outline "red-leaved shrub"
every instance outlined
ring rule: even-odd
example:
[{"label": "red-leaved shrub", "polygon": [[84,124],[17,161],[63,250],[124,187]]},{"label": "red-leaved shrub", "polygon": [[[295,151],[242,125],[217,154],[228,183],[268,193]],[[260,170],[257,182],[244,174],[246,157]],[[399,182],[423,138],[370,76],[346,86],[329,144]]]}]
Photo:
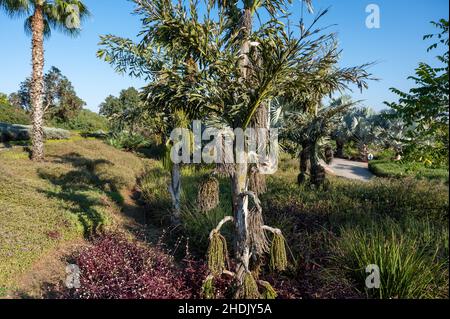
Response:
[{"label": "red-leaved shrub", "polygon": [[[198,297],[201,284],[206,268],[197,262],[186,263],[187,269],[181,269],[175,263],[173,257],[169,255],[159,248],[145,246],[137,242],[131,241],[119,234],[107,234],[94,241],[93,245],[80,253],[75,259],[75,263],[80,269],[80,288],[71,292],[72,297],[84,299],[185,299]],[[189,267],[198,267],[198,269],[189,269]]]}]

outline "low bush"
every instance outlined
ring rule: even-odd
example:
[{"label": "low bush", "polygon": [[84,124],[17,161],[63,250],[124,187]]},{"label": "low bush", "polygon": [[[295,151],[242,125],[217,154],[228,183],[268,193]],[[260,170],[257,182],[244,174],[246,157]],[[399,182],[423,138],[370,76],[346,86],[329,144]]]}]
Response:
[{"label": "low bush", "polygon": [[140,148],[146,147],[149,143],[142,135],[125,132],[121,132],[119,133],[115,133],[107,140],[108,144],[118,149],[129,151],[136,151]]},{"label": "low bush", "polygon": [[51,120],[49,124],[56,127],[65,129],[78,131],[84,133],[93,133],[101,131],[108,131],[108,120],[104,117],[96,113],[89,110],[83,109],[73,118],[68,121],[62,122],[56,118]]},{"label": "low bush", "polygon": [[[20,125],[12,124],[0,123],[0,142],[19,141],[28,140],[31,138],[32,126],[26,125]],[[71,135],[69,131],[61,129],[55,128],[49,128],[45,127],[44,130],[44,135],[45,139],[50,140],[58,140],[69,139]]]},{"label": "low bush", "polygon": [[150,247],[128,239],[123,235],[115,233],[102,236],[94,241],[92,246],[83,251],[75,258],[74,262],[80,269],[80,288],[72,292],[72,297],[83,299],[184,299],[193,298],[196,294],[190,285],[192,278],[185,278],[193,272],[185,272],[176,265],[173,258],[159,248]]},{"label": "low bush", "polygon": [[26,125],[30,124],[30,118],[28,114],[23,110],[12,106],[8,104],[0,103],[0,122],[10,124],[19,124]]}]

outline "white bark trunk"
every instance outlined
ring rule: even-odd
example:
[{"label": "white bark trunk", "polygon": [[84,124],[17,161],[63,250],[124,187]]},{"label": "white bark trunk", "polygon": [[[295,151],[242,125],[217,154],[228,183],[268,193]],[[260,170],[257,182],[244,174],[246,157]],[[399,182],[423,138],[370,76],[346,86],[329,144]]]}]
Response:
[{"label": "white bark trunk", "polygon": [[247,192],[248,182],[248,164],[236,164],[236,170],[232,180],[233,199],[234,209],[235,233],[235,251],[237,264],[236,275],[237,280],[241,283],[246,272],[249,271],[250,253],[250,248],[248,232],[248,196],[243,195]]},{"label": "white bark trunk", "polygon": [[[245,157],[245,163],[236,163],[232,181],[233,213],[234,214],[235,230],[234,247],[235,245],[235,257],[237,262],[236,269],[236,277],[238,284],[242,284],[245,273],[249,270],[250,254],[250,249],[248,231],[248,196],[241,196],[248,191],[248,165],[246,156],[237,156],[234,158]],[[245,80],[248,76],[249,56],[250,44],[249,40],[252,29],[252,17],[250,9],[245,9],[241,21],[241,35],[242,39],[241,52],[242,57],[240,66],[241,68],[242,79]],[[248,151],[246,146],[244,152]]]}]

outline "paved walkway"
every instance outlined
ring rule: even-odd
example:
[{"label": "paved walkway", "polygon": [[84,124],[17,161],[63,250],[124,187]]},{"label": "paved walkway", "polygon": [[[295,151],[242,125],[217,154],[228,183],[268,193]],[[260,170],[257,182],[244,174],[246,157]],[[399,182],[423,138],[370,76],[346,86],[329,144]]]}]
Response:
[{"label": "paved walkway", "polygon": [[368,181],[375,176],[369,171],[367,163],[358,162],[346,160],[345,159],[335,158],[330,165],[325,165],[326,168],[334,175],[350,179],[364,181]]}]

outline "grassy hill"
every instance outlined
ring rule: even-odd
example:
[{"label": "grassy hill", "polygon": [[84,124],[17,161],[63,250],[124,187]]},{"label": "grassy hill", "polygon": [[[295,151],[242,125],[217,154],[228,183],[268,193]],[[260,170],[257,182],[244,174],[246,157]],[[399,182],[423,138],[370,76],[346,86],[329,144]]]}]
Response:
[{"label": "grassy hill", "polygon": [[31,269],[45,255],[72,241],[77,241],[87,237],[96,230],[113,227],[119,223],[121,217],[118,213],[124,200],[123,196],[124,190],[129,189],[135,185],[136,177],[143,171],[143,161],[134,155],[117,150],[99,141],[76,138],[70,141],[49,141],[46,146],[47,155],[45,163],[34,163],[30,161],[28,152],[23,148],[0,151],[0,234],[0,295],[15,289],[22,275]]}]

